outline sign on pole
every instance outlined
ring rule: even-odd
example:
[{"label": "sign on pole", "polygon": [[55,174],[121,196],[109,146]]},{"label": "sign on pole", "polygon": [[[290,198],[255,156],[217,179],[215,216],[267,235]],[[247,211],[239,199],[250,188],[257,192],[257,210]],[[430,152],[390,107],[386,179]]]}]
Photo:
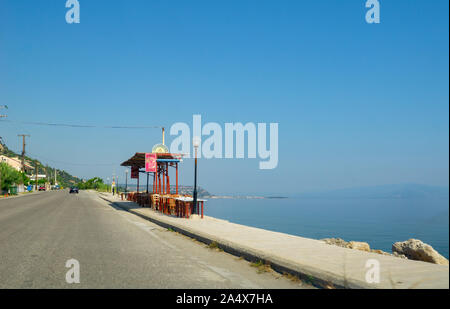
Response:
[{"label": "sign on pole", "polygon": [[148,172],[156,172],[157,170],[157,157],[156,153],[146,153],[145,156],[145,171]]},{"label": "sign on pole", "polygon": [[131,167],[131,178],[134,179],[135,179],[139,178],[139,168],[137,167],[133,167],[135,166]]}]

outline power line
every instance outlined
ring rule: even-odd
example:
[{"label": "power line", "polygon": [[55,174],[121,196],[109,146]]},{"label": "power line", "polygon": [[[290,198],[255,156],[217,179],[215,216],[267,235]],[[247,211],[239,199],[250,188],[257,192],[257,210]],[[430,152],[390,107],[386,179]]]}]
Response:
[{"label": "power line", "polygon": [[96,128],[117,129],[146,129],[163,128],[163,126],[108,126],[94,125],[76,124],[58,123],[36,122],[28,122],[9,120],[1,120],[4,122],[16,123],[24,125],[29,125],[50,126],[64,127],[81,128]]},{"label": "power line", "polygon": [[68,165],[83,166],[114,166],[118,164],[116,163],[83,163],[67,162],[55,160],[43,157],[44,156],[34,154],[29,152],[28,153],[28,154],[36,158],[38,157],[46,161],[49,161],[55,163]]},{"label": "power line", "polygon": [[[41,155],[37,155],[28,151],[28,153],[27,151],[28,156],[32,156],[35,158],[33,160],[45,161],[49,161],[49,162],[67,165],[84,166],[114,166],[119,164],[117,163],[84,163],[68,162],[50,159],[45,157]],[[10,150],[16,154],[20,152],[9,148],[9,150]],[[29,158],[32,159],[31,157]]]}]

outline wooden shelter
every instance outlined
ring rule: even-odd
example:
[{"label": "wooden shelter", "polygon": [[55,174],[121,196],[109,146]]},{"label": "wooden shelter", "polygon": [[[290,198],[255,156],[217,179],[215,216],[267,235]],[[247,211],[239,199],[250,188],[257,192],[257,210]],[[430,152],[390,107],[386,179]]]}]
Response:
[{"label": "wooden shelter", "polygon": [[[125,166],[137,169],[139,173],[147,173],[147,176],[152,174],[153,180],[153,194],[171,194],[170,188],[171,188],[170,182],[169,169],[171,167],[175,168],[176,173],[175,188],[175,194],[178,194],[178,165],[182,158],[182,154],[160,153],[156,153],[157,159],[157,172],[151,172],[141,171],[141,169],[145,168],[145,153],[137,153],[132,157],[120,165]],[[147,194],[148,192],[148,183],[149,177],[147,177]],[[139,181],[138,183],[137,192],[139,192]]]},{"label": "wooden shelter", "polygon": [[[166,214],[171,215],[175,215],[179,217],[189,218],[195,208],[200,216],[200,207],[194,208],[192,196],[188,195],[180,195],[178,191],[178,168],[183,156],[182,154],[174,154],[166,152],[157,152],[152,154],[156,155],[156,172],[149,172],[145,170],[146,160],[146,153],[137,153],[120,165],[132,168],[132,173],[137,171],[137,186],[137,192],[132,192],[126,195],[127,199],[138,203],[142,206],[147,206]],[[147,176],[147,188],[145,193],[139,193],[139,173],[145,173]],[[175,190],[171,187],[169,171],[171,167],[175,169]],[[204,200],[198,199],[198,206],[201,206],[201,217],[203,218]],[[149,178],[152,174],[153,182],[153,188],[151,194],[149,191]]]}]

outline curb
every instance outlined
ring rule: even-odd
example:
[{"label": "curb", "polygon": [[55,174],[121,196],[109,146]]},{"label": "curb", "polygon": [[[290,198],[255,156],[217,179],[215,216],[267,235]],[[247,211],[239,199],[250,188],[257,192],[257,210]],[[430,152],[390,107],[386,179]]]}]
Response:
[{"label": "curb", "polygon": [[5,200],[17,198],[28,196],[43,194],[45,192],[51,192],[49,191],[42,191],[38,192],[34,192],[25,194],[11,195],[13,196],[4,197],[0,197],[0,201],[3,200]]},{"label": "curb", "polygon": [[164,228],[169,229],[199,241],[208,245],[212,243],[216,243],[217,247],[228,253],[238,257],[242,257],[246,260],[252,262],[256,262],[260,261],[268,265],[275,271],[281,274],[289,274],[297,277],[301,280],[318,288],[324,288],[345,289],[349,288],[356,289],[362,289],[373,288],[368,286],[362,282],[349,282],[344,278],[339,278],[332,274],[327,274],[318,269],[314,269],[304,268],[300,265],[294,265],[287,261],[265,254],[262,252],[241,247],[238,245],[204,233],[197,232],[158,220],[122,206],[116,202],[110,200],[98,194],[100,198],[117,207],[158,225]]}]

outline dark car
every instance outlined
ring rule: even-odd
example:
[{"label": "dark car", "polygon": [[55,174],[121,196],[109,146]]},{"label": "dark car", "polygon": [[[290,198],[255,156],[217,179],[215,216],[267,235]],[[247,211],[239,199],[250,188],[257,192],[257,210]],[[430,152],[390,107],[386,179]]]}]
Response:
[{"label": "dark car", "polygon": [[71,187],[69,192],[72,193],[79,193],[79,189],[76,187]]},{"label": "dark car", "polygon": [[39,186],[38,191],[46,191],[46,190],[45,186]]}]

